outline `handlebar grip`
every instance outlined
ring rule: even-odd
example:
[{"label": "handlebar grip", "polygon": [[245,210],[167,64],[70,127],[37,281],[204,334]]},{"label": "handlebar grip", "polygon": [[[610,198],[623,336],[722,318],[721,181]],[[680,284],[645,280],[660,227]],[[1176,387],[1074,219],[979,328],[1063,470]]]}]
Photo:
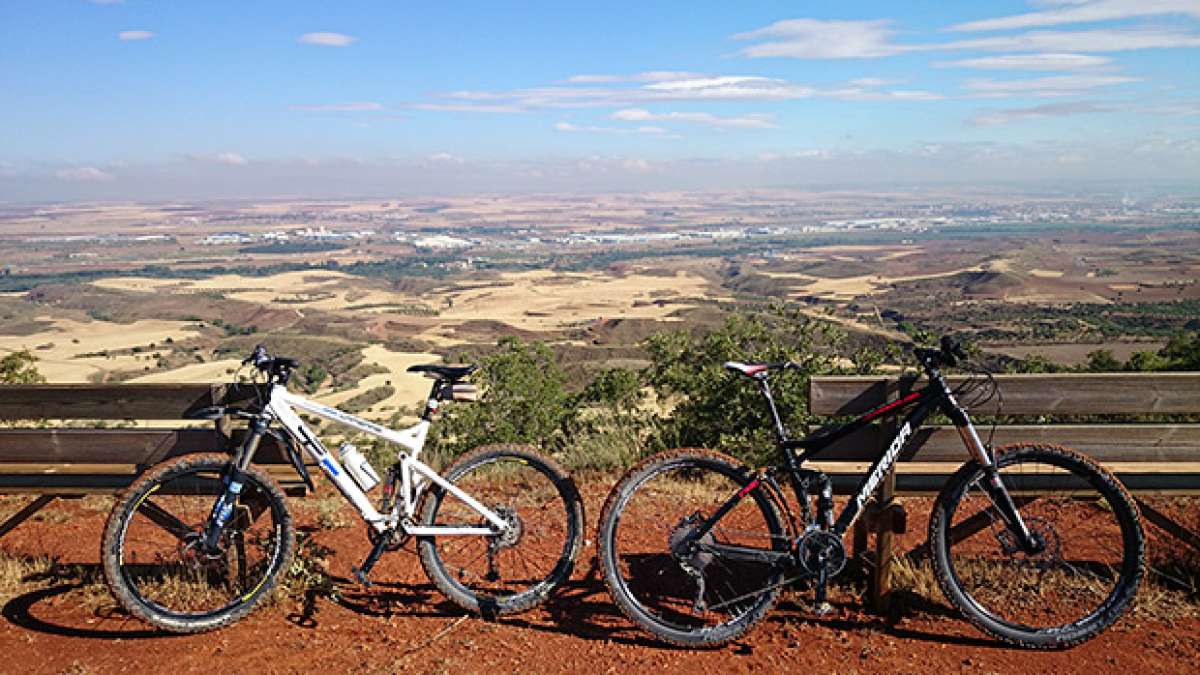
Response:
[{"label": "handlebar grip", "polygon": [[260,367],[266,362],[270,360],[268,352],[263,344],[259,344],[255,346],[252,354],[242,361],[242,365],[247,365],[251,364]]},{"label": "handlebar grip", "polygon": [[960,344],[947,335],[943,335],[940,342],[942,357],[946,365],[955,366],[959,360],[967,361],[968,355]]}]

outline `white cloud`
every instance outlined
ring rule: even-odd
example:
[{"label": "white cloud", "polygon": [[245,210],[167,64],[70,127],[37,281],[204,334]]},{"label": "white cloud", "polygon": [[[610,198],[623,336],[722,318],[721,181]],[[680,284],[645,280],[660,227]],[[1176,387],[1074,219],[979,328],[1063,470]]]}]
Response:
[{"label": "white cloud", "polygon": [[996,18],[973,21],[950,26],[950,30],[965,31],[982,31],[1018,29],[1077,23],[1107,21],[1141,17],[1171,15],[1184,15],[1200,18],[1200,4],[1193,0],[1093,0],[1049,3],[1056,8],[1046,10]]},{"label": "white cloud", "polygon": [[463,103],[430,102],[428,103],[414,103],[407,106],[414,109],[441,112],[463,112],[486,113],[526,113],[529,109],[516,104],[499,104],[493,105],[485,104]]},{"label": "white cloud", "polygon": [[692,78],[651,83],[643,87],[647,99],[680,100],[723,99],[728,100],[780,100],[809,97],[817,92],[813,88],[794,84],[779,79],[756,76],[719,76]]},{"label": "white cloud", "polygon": [[246,159],[239,154],[234,152],[225,152],[215,155],[214,160],[219,163],[234,166],[240,166],[245,165],[248,163]]},{"label": "white cloud", "polygon": [[298,42],[305,44],[332,47],[345,47],[350,45],[357,41],[355,37],[339,33],[327,32],[311,32],[303,34],[298,38]]},{"label": "white cloud", "polygon": [[903,80],[879,78],[873,77],[851,79],[848,84],[859,87],[877,87],[901,83]]},{"label": "white cloud", "polygon": [[[433,111],[516,113],[535,110],[609,107],[616,108],[648,105],[653,103],[687,101],[782,101],[819,97],[854,100],[904,101],[941,99],[941,95],[923,90],[888,90],[879,87],[898,81],[879,78],[860,78],[834,88],[819,88],[776,78],[748,75],[700,75],[692,73],[654,71],[634,75],[574,76],[577,85],[547,86],[495,91],[465,90],[443,93],[438,96],[445,100],[410,103],[407,107]],[[760,120],[745,122],[743,126],[765,126]],[[600,77],[612,81],[610,85],[597,84]]]},{"label": "white cloud", "polygon": [[60,180],[75,182],[97,183],[110,182],[116,178],[111,174],[94,167],[88,166],[63,169],[56,171],[55,174]]},{"label": "white cloud", "polygon": [[117,36],[120,41],[139,41],[151,39],[155,36],[154,32],[142,30],[128,30],[119,32]]},{"label": "white cloud", "polygon": [[1111,64],[1112,58],[1087,54],[1069,53],[1041,53],[1039,54],[1026,54],[1006,55],[939,62],[933,65],[940,67],[953,67],[992,70],[1045,70],[1056,71],[1088,69]]},{"label": "white cloud", "polygon": [[718,116],[702,112],[677,112],[655,113],[642,109],[633,108],[620,110],[613,113],[611,117],[618,120],[643,122],[656,121],[679,121],[704,125],[720,128],[739,128],[766,129],[777,128],[772,115],[758,114],[751,114],[739,116],[727,117]]},{"label": "white cloud", "polygon": [[880,90],[857,86],[848,86],[821,92],[820,96],[850,101],[923,101],[942,100],[944,96],[932,92],[921,90]]},{"label": "white cloud", "polygon": [[1081,52],[1111,52],[1163,48],[1183,48],[1200,46],[1200,34],[1174,28],[1149,27],[1145,28],[1106,29],[1071,31],[1054,31],[1050,30],[1032,31],[1016,35],[969,39],[946,43],[923,45],[921,49],[977,49],[987,51]]},{"label": "white cloud", "polygon": [[301,111],[330,112],[344,112],[377,111],[383,109],[383,105],[376,102],[354,102],[350,103],[320,104],[312,104],[292,105],[289,109]]},{"label": "white cloud", "polygon": [[1200,35],[1179,28],[1161,27],[1119,28],[1073,31],[1040,30],[1010,35],[973,38],[943,42],[899,43],[891,41],[896,32],[888,20],[830,21],[810,19],[790,19],[776,22],[758,30],[735,34],[733,39],[749,41],[766,40],[742,49],[739,53],[750,58],[781,57],[812,59],[870,59],[917,52],[964,50],[1036,52],[1109,52],[1159,48],[1200,47]]},{"label": "white cloud", "polygon": [[632,173],[644,174],[653,171],[652,165],[646,159],[626,159],[621,162],[622,168]]},{"label": "white cloud", "polygon": [[907,49],[890,41],[895,32],[889,20],[821,20],[804,18],[778,21],[760,29],[732,35],[735,40],[768,40],[743,49],[741,53],[752,58],[765,57],[786,57],[816,59],[871,58],[891,56]]},{"label": "white cloud", "polygon": [[1048,104],[1030,107],[987,111],[979,113],[970,119],[970,123],[975,126],[995,126],[1024,120],[1108,112],[1113,109],[1109,106],[1094,102],[1080,101]]},{"label": "white cloud", "polygon": [[798,159],[804,160],[813,159],[829,159],[833,157],[833,152],[827,149],[804,149],[788,153],[765,153],[758,156],[757,159],[762,162],[773,162]]},{"label": "white cloud", "polygon": [[630,82],[656,82],[702,76],[696,73],[684,71],[646,71],[630,75],[596,74],[582,74],[569,77],[564,82],[575,84],[596,84]]},{"label": "white cloud", "polygon": [[634,128],[606,127],[602,126],[578,125],[566,122],[558,122],[553,127],[558,131],[576,133],[601,133],[624,134],[642,134],[657,135],[666,133],[665,129],[658,127],[645,125]]},{"label": "white cloud", "polygon": [[1139,78],[1110,75],[1062,75],[1020,80],[996,80],[988,78],[978,78],[968,79],[963,87],[981,97],[1003,97],[1017,95],[1031,95],[1047,97],[1073,95],[1096,88],[1140,81]]},{"label": "white cloud", "polygon": [[448,152],[439,152],[428,156],[428,160],[432,162],[459,164],[463,164],[465,160]]}]

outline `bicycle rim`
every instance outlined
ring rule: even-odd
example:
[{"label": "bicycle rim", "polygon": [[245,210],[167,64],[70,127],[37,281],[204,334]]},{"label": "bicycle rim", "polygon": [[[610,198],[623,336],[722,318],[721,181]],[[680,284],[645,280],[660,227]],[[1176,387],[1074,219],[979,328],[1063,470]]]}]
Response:
[{"label": "bicycle rim", "polygon": [[[570,574],[579,534],[577,504],[570,481],[539,460],[515,454],[486,454],[447,471],[446,479],[504,519],[510,526],[504,534],[423,537],[420,544],[432,576],[456,603],[487,615],[521,610],[538,602]],[[438,490],[428,497],[433,500],[422,522],[426,525],[445,527],[464,526],[477,527],[491,524],[478,512],[449,492]]]},{"label": "bicycle rim", "polygon": [[1022,551],[984,489],[985,474],[980,469],[965,477],[958,500],[946,505],[945,522],[938,533],[946,570],[943,584],[952,600],[979,626],[1003,639],[1031,646],[1064,646],[1086,640],[1111,624],[1130,603],[1141,575],[1142,540],[1136,514],[1119,484],[1071,452],[1026,447],[998,459],[999,474],[1027,526],[1045,548],[1036,554]]},{"label": "bicycle rim", "polygon": [[137,601],[153,615],[180,622],[200,622],[235,611],[241,605],[253,601],[281,566],[284,511],[263,485],[247,473],[242,493],[216,549],[205,553],[199,541],[216,497],[223,490],[222,465],[211,463],[170,472],[159,481],[145,487],[125,518],[120,535],[118,567],[121,582]]},{"label": "bicycle rim", "polygon": [[[686,537],[744,487],[748,479],[735,467],[722,462],[687,459],[663,464],[648,471],[628,485],[614,507],[613,522],[606,546],[608,580],[625,599],[629,616],[664,639],[678,643],[717,644],[739,636],[768,611],[779,592],[777,586],[783,578],[783,569],[779,564],[732,559],[705,549],[685,554],[672,554],[672,545]],[[786,551],[789,545],[774,507],[759,490],[738,502],[699,542],[703,544],[736,546],[772,552]]]}]

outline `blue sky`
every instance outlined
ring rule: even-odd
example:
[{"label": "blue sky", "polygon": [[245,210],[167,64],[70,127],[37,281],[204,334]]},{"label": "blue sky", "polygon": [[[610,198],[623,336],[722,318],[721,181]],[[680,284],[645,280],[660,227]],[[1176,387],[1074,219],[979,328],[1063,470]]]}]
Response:
[{"label": "blue sky", "polygon": [[495,191],[584,191],[596,189],[698,189],[813,184],[1086,179],[1186,181],[1200,178],[1200,0],[1039,0],[1032,2],[771,2],[545,3],[249,2],[6,0],[0,6],[0,199],[146,198]]}]

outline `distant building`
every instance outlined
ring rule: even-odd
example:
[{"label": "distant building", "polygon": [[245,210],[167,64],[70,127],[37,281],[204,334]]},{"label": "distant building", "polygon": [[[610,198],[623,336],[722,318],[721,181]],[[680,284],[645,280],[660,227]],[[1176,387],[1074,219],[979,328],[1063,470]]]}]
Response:
[{"label": "distant building", "polygon": [[414,246],[419,248],[445,250],[450,249],[467,248],[474,244],[470,241],[465,239],[443,235],[432,235],[418,238],[413,241]]}]

